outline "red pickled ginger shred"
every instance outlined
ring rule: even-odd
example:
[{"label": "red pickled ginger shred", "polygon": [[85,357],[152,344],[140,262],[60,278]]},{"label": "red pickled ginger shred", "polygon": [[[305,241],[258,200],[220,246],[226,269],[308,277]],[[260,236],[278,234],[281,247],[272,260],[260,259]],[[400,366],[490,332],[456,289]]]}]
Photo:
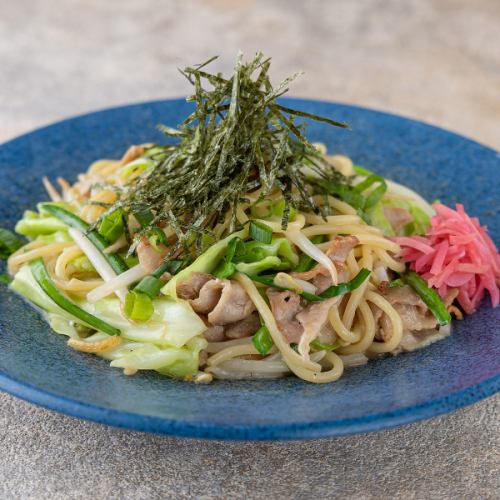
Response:
[{"label": "red pickled ginger shred", "polygon": [[457,302],[468,315],[476,310],[486,291],[488,291],[491,298],[492,307],[499,305],[500,255],[493,242],[487,233],[486,227],[480,225],[478,218],[470,217],[465,211],[463,205],[457,204],[455,210],[438,203],[432,204],[437,213],[431,220],[431,226],[425,236],[397,237],[392,239],[402,247],[400,258],[410,264],[411,269],[420,274],[430,286],[435,287],[443,299],[451,288],[458,288]]}]

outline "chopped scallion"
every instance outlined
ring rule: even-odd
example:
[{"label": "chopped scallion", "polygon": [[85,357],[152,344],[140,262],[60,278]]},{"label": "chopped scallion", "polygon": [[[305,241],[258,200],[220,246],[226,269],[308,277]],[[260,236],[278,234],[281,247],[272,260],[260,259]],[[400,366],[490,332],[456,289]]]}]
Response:
[{"label": "chopped scallion", "polygon": [[100,331],[113,335],[120,335],[120,330],[104,321],[87,312],[72,302],[60,292],[50,277],[44,265],[43,259],[39,258],[28,263],[34,278],[38,284],[51,300],[64,310],[76,318],[82,321],[86,324]]}]

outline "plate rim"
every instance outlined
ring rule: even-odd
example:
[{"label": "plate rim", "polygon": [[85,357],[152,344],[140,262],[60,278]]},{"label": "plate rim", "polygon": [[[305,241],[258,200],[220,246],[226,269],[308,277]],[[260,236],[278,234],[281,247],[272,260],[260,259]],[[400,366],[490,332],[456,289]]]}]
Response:
[{"label": "plate rim", "polygon": [[109,409],[62,396],[26,383],[0,372],[0,390],[29,402],[65,415],[129,430],[182,437],[203,439],[263,441],[272,440],[301,440],[340,436],[377,431],[415,422],[451,412],[493,395],[500,391],[500,374],[495,375],[476,384],[439,398],[395,410],[359,417],[300,424],[295,423],[264,425],[229,425],[216,423],[192,422],[138,414],[116,409]]},{"label": "plate rim", "polygon": [[[11,376],[7,372],[0,371],[0,390],[27,401],[66,415],[131,430],[184,437],[230,440],[267,440],[310,439],[354,434],[380,430],[418,421],[447,413],[493,395],[500,391],[500,372],[494,375],[470,386],[439,398],[408,406],[392,411],[381,412],[360,417],[314,422],[264,425],[260,424],[232,425],[169,419],[98,406],[64,396],[26,383]],[[461,134],[421,120],[394,113],[353,104],[302,97],[287,97],[283,100],[306,103],[311,102],[337,106],[380,115],[416,123],[435,130],[475,144],[481,148],[498,155],[498,151],[491,147]],[[113,106],[71,116],[33,129],[0,143],[0,149],[30,136],[70,122],[107,112],[160,104],[186,102],[184,97],[149,100]]]}]

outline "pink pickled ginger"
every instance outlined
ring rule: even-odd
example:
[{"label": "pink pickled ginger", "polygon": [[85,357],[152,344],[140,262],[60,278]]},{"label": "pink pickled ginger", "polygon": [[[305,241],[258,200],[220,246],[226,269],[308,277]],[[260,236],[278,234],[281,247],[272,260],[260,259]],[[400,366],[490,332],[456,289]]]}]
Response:
[{"label": "pink pickled ginger", "polygon": [[480,225],[478,218],[470,217],[465,211],[463,205],[457,203],[456,211],[439,203],[432,204],[437,213],[431,220],[431,226],[425,236],[398,237],[393,239],[403,248],[400,255],[403,261],[410,263],[410,267],[424,278],[429,285],[437,289],[443,299],[451,288],[458,288],[457,300],[465,313],[470,314],[475,312],[487,289],[491,298],[492,307],[499,305],[500,255],[493,242],[487,233],[487,228]]}]

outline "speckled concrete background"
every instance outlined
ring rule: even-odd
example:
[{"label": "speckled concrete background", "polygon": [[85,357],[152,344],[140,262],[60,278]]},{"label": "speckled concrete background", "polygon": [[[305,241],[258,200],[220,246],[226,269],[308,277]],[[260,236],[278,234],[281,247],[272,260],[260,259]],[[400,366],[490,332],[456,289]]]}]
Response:
[{"label": "speckled concrete background", "polygon": [[[259,49],[274,57],[274,73],[278,79],[300,68],[308,73],[292,87],[294,95],[336,100],[369,106],[419,118],[459,132],[498,149],[500,145],[500,4],[498,0],[333,1],[209,0],[175,1],[131,0],[109,1],[89,0],[0,0],[0,141],[61,118],[107,106],[184,94],[189,90],[174,68],[200,61],[216,53],[221,54],[220,70],[229,69],[238,48],[250,54]],[[372,434],[300,443],[226,443],[176,439],[117,430],[59,415],[5,395],[0,395],[0,498],[9,498],[274,498],[498,498],[500,487],[500,432],[498,396],[459,411],[424,422]]]}]

